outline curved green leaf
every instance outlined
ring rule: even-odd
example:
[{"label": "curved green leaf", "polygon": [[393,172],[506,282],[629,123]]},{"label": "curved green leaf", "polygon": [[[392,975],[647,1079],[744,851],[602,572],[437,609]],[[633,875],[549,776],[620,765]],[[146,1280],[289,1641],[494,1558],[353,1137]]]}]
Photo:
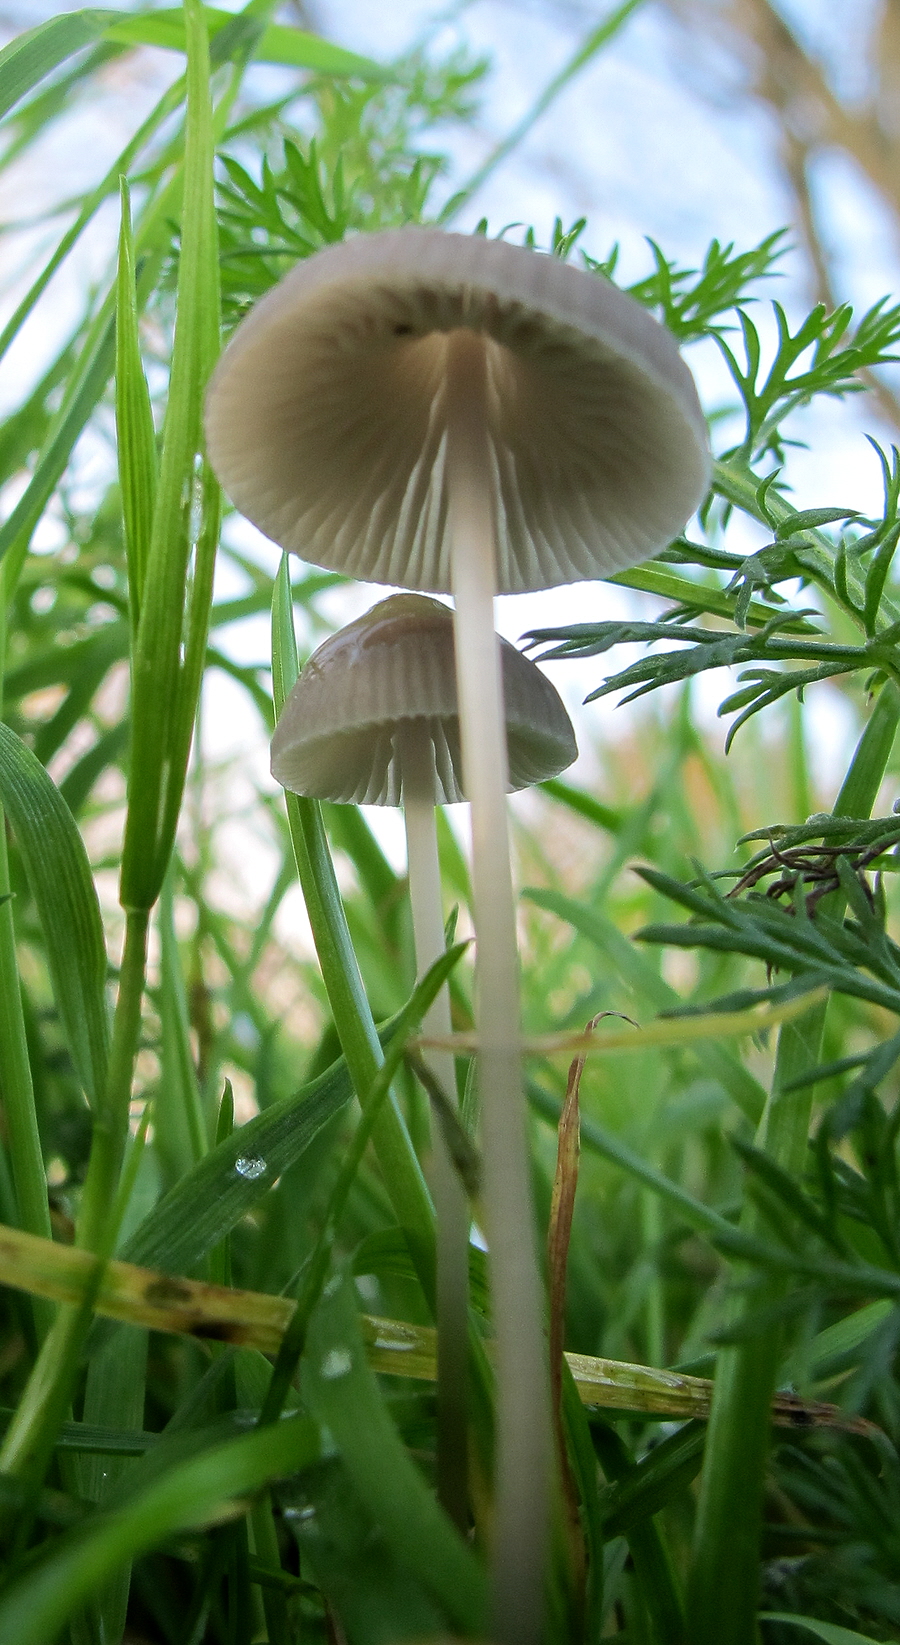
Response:
[{"label": "curved green leaf", "polygon": [[270,1428],[260,1429],[209,1448],[148,1485],[129,1501],[118,1501],[115,1512],[100,1513],[52,1546],[49,1554],[7,1590],[0,1602],[0,1645],[48,1645],[81,1602],[97,1591],[120,1567],[177,1531],[194,1529],[242,1510],[242,1499],[274,1479],[288,1477],[315,1462],[321,1454],[320,1434],[307,1417],[293,1417]]},{"label": "curved green leaf", "polygon": [[[395,78],[386,69],[369,59],[344,49],[305,31],[278,24],[270,24],[264,28],[253,54],[255,61],[311,70],[323,74],[381,81]],[[105,38],[124,45],[145,44],[183,52],[186,48],[183,11],[179,8],[158,10],[122,16],[106,29]],[[234,13],[206,6],[204,12],[211,42],[221,30],[234,22]]]},{"label": "curved green leaf", "polygon": [[475,1637],[484,1626],[486,1583],[484,1572],[434,1498],[432,1491],[408,1454],[385,1407],[365,1353],[353,1293],[345,1279],[326,1289],[310,1323],[303,1386],[311,1410],[332,1434],[360,1497],[383,1533],[395,1557],[439,1600],[454,1627]]},{"label": "curved green leaf", "polygon": [[43,929],[54,996],[76,1073],[91,1104],[95,1103],[104,1086],[108,1048],[108,1018],[104,991],[107,963],[101,917],[86,852],[69,809],[52,780],[35,756],[7,726],[0,725],[0,799],[14,832]]},{"label": "curved green leaf", "polygon": [[[275,1180],[297,1160],[319,1131],[350,1099],[354,1091],[343,1059],[316,1080],[236,1130],[194,1166],[158,1204],[131,1237],[121,1253],[124,1260],[177,1273],[190,1271],[270,1190]],[[238,1161],[254,1161],[249,1171],[238,1168]]]},{"label": "curved green leaf", "polygon": [[815,1619],[787,1613],[759,1613],[759,1620],[792,1625],[804,1629],[828,1645],[878,1645],[873,1639],[856,1631]]},{"label": "curved green leaf", "polygon": [[100,38],[116,13],[109,11],[90,9],[57,16],[16,37],[0,53],[0,119],[35,86],[71,55]]}]

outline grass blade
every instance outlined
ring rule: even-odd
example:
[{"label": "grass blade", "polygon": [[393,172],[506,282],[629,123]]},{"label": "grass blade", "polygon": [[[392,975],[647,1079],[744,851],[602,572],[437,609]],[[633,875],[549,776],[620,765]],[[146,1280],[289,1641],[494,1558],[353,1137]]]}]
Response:
[{"label": "grass blade", "polygon": [[[297,1305],[289,1298],[178,1277],[115,1259],[99,1267],[92,1253],[0,1226],[0,1283],[74,1307],[86,1304],[108,1320],[277,1354],[291,1323]],[[566,1352],[566,1363],[583,1406],[685,1420],[708,1418],[714,1384],[706,1378]],[[437,1378],[435,1328],[395,1320],[362,1316],[360,1326],[371,1367],[379,1373],[432,1382]],[[881,1432],[866,1420],[843,1412],[838,1406],[777,1393],[771,1404],[771,1420],[789,1429],[828,1428],[873,1438]]]},{"label": "grass blade", "polygon": [[441,1603],[452,1625],[468,1635],[478,1635],[483,1630],[487,1593],[484,1573],[437,1502],[398,1438],[367,1362],[351,1287],[345,1279],[322,1299],[312,1319],[304,1365],[304,1388],[313,1411],[333,1435],[358,1492],[397,1557]]},{"label": "grass blade", "polygon": [[759,1616],[759,1621],[771,1621],[795,1626],[811,1634],[827,1645],[878,1645],[871,1636],[865,1636],[856,1631],[816,1619],[787,1613],[761,1612]]},{"label": "grass blade", "polygon": [[116,422],[118,446],[118,466],[124,524],[130,612],[133,632],[137,632],[144,581],[150,553],[150,542],[157,483],[156,440],[149,391],[143,369],[138,328],[138,309],[129,189],[125,177],[120,178],[121,218],[116,300]]},{"label": "grass blade", "polygon": [[[194,612],[190,665],[182,663],[192,507],[197,495],[197,462],[201,447],[201,417],[203,393],[218,347],[218,270],[213,195],[213,146],[209,83],[209,57],[201,6],[190,0],[184,11],[188,42],[188,102],[176,325],[159,477],[132,672],[132,745],[120,893],[123,907],[150,909],[158,895],[169,857],[183,787],[187,754],[184,721],[192,723],[195,709],[197,626],[205,628],[203,611]],[[210,577],[209,528],[217,537],[217,514],[208,483],[203,483],[203,500],[207,505],[199,535],[206,551],[201,558],[198,539],[197,580],[203,603]]]},{"label": "grass blade", "polygon": [[65,233],[39,275],[15,309],[0,335],[0,359],[4,355],[23,324],[32,311],[52,278],[95,215],[102,203],[114,192],[154,133],[166,118],[177,108],[184,98],[184,82],[181,78],[167,90],[133,137],[117,157],[98,186],[86,197],[76,220]]},{"label": "grass blade", "polygon": [[[773,1330],[721,1351],[717,1359],[715,1394],[703,1473],[688,1594],[689,1634],[694,1645],[753,1645],[756,1633],[754,1614],[757,1593],[764,1475],[769,1446],[770,1403],[782,1347],[782,1332]],[[827,1002],[822,1003],[780,1031],[772,1091],[757,1134],[757,1143],[794,1179],[802,1176],[815,1087],[796,1085],[805,1073],[819,1065]],[[859,742],[834,807],[834,816],[869,816],[893,745],[900,713],[900,691],[891,683],[884,687]],[[760,1310],[782,1301],[788,1279],[744,1269],[732,1301],[732,1322],[750,1318]],[[740,1229],[752,1236],[762,1232],[758,1207],[748,1201]],[[826,912],[833,913],[832,892]]]},{"label": "grass blade", "polygon": [[[0,1079],[15,1193],[17,1220],[22,1228],[41,1237],[50,1237],[51,1230],[46,1179],[19,975],[4,809],[0,802],[0,1019],[4,1023],[0,1039]],[[0,691],[5,670],[7,627],[8,579],[5,567],[0,573]],[[33,1311],[39,1337],[50,1327],[50,1315],[42,1305]]]},{"label": "grass blade", "polygon": [[[395,77],[379,64],[305,31],[278,24],[266,24],[253,55],[257,62],[311,70],[319,74],[338,77],[351,77],[365,81],[389,81]],[[105,39],[132,46],[144,44],[183,52],[187,49],[184,16],[181,8],[156,10],[119,17],[104,30]],[[203,7],[211,42],[217,34],[235,21],[233,13],[211,7]]]},{"label": "grass blade", "polygon": [[108,1019],[104,992],[107,962],[101,918],[86,851],[68,808],[41,763],[7,727],[0,724],[0,798],[14,831],[45,936],[47,957],[55,999],[77,1075],[90,1103],[96,1107],[105,1082],[108,1051]]},{"label": "grass blade", "polygon": [[175,1533],[195,1529],[242,1510],[241,1499],[277,1479],[288,1477],[313,1463],[321,1453],[319,1433],[307,1417],[292,1417],[273,1428],[261,1429],[210,1448],[188,1462],[177,1465],[112,1512],[95,1516],[84,1530],[80,1528],[51,1545],[49,1553],[7,1589],[0,1601],[0,1645],[47,1645],[79,1605],[104,1585],[121,1567]]},{"label": "grass blade", "polygon": [[89,9],[56,16],[15,38],[0,53],[0,119],[35,86],[70,56],[102,37],[116,12]]},{"label": "grass blade", "polygon": [[[343,1059],[291,1098],[274,1105],[223,1140],[168,1192],[126,1243],[122,1254],[130,1261],[159,1267],[171,1273],[191,1271],[262,1199],[278,1176],[295,1163],[320,1131],[350,1100],[354,1091]],[[247,1173],[236,1168],[239,1160],[262,1162],[265,1170]]]}]

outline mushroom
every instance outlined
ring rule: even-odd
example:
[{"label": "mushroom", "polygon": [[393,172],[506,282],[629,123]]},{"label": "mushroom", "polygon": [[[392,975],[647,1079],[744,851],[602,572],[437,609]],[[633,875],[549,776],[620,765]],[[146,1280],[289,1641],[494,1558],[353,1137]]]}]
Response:
[{"label": "mushroom", "polygon": [[[435,806],[463,800],[452,612],[443,603],[419,594],[399,594],[386,599],[323,643],[308,661],[285,704],[272,740],[272,774],[285,788],[305,796],[337,802],[404,806],[409,883],[417,972],[422,975],[444,952],[444,930],[435,818]],[[463,1530],[467,1525],[466,1406],[468,1258],[468,1213],[465,1197],[440,1133],[435,1138],[434,1186],[437,1215],[438,1435],[438,1488],[441,1501]],[[501,642],[510,790],[520,789],[557,774],[576,758],[577,748],[571,723],[556,690],[534,664],[506,641]],[[426,1020],[426,1031],[445,1036],[451,1028],[447,991],[442,989]],[[450,1053],[431,1052],[431,1069],[447,1093],[454,1091],[454,1067]]]},{"label": "mushroom", "polygon": [[603,278],[506,242],[409,227],[366,235],[326,248],[294,268],[240,324],[214,373],[207,401],[207,436],[212,464],[235,505],[277,543],[315,563],[372,581],[454,594],[463,769],[471,807],[485,1197],[497,1350],[498,1398],[497,1472],[491,1628],[500,1645],[531,1645],[538,1638],[552,1438],[542,1327],[543,1298],[534,1242],[521,1066],[514,904],[509,863],[501,677],[492,596],[611,574],[652,556],[677,534],[705,494],[710,472],[706,430],[693,382],[671,336],[642,307]]}]

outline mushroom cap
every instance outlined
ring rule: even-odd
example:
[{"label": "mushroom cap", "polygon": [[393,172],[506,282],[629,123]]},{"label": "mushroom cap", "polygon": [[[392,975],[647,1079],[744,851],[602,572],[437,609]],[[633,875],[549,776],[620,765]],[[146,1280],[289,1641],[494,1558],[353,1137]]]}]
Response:
[{"label": "mushroom cap", "polygon": [[[399,805],[403,797],[402,757],[417,761],[417,786],[421,785],[423,756],[427,761],[426,781],[433,784],[435,805],[463,800],[452,612],[443,603],[415,593],[390,596],[323,643],[308,661],[286,701],[271,743],[271,773],[285,788],[304,795],[344,803]],[[573,729],[558,692],[532,661],[500,639],[511,792],[544,780],[570,765],[578,754]]]},{"label": "mushroom cap", "polygon": [[271,539],[307,560],[360,579],[438,592],[451,590],[445,458],[447,333],[463,327],[486,336],[489,438],[493,476],[499,592],[520,592],[609,575],[654,555],[676,535],[707,492],[710,466],[706,429],[692,377],[668,331],[610,281],[524,247],[435,229],[407,227],[357,237],[321,251],[296,266],[242,321],[217,365],[206,402],[207,440],[212,465],[235,506]]}]

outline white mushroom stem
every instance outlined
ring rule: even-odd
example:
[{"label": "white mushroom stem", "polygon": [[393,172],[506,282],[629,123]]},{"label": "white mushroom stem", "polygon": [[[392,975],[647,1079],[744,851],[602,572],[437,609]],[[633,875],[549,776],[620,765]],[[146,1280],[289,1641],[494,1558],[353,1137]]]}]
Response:
[{"label": "white mushroom stem", "polygon": [[487,427],[487,367],[485,338],[463,328],[448,333],[446,466],[458,697],[465,790],[471,806],[473,899],[477,949],[476,982],[479,1093],[481,1098],[484,1194],[496,1348],[497,1394],[497,1453],[490,1637],[502,1645],[536,1645],[540,1638],[552,1460],[552,1434],[543,1322],[543,1291],[536,1250],[521,1056],[518,959],[507,819],[507,760],[499,643],[494,626],[493,601],[496,588],[496,558],[491,459]]},{"label": "white mushroom stem", "polygon": [[[437,1223],[437,1474],[439,1499],[463,1533],[468,1529],[467,1450],[468,1282],[469,1211],[466,1195],[445,1142],[436,1114],[432,1116],[433,1162],[432,1185]],[[417,971],[420,977],[444,954],[445,942],[435,815],[435,782],[433,745],[423,722],[409,721],[398,732],[410,895]],[[422,1023],[426,1033],[445,1036],[452,1031],[447,987],[443,987]],[[455,1065],[449,1052],[428,1052],[428,1067],[452,1102],[455,1094]]]}]

